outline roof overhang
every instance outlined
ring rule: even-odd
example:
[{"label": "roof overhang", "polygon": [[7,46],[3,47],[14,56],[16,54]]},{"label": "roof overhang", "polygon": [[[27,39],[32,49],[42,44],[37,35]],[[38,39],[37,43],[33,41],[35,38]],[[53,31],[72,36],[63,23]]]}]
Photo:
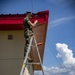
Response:
[{"label": "roof overhang", "polygon": [[[23,30],[24,29],[23,24],[23,20],[26,15],[27,14],[9,14],[3,15],[4,14],[0,15],[0,30]],[[31,20],[33,23],[35,19],[37,19],[39,23],[37,24],[48,23],[48,19],[49,11],[47,10],[48,11],[44,11],[33,14],[33,18],[31,18]]]}]

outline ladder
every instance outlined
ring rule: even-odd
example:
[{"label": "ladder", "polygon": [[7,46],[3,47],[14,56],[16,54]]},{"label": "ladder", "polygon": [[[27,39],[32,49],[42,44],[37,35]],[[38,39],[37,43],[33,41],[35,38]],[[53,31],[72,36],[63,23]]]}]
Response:
[{"label": "ladder", "polygon": [[[42,70],[42,74],[45,75],[44,72],[41,59],[38,47],[36,40],[34,36],[32,36],[30,40],[30,41],[27,52],[22,65],[22,69],[21,70],[20,75],[24,75],[24,73],[26,65],[30,64],[34,64],[41,65]],[[34,62],[31,63],[27,63],[27,59],[31,49],[31,46],[34,46],[32,44],[33,40],[34,42],[38,56],[40,62],[38,63],[32,63]]]}]

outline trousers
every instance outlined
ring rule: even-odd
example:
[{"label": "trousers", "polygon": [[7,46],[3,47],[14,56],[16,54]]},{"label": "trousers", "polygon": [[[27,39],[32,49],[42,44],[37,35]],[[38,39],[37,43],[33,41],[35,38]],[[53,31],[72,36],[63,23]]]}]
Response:
[{"label": "trousers", "polygon": [[27,52],[30,41],[30,40],[33,35],[33,31],[28,29],[27,28],[24,32],[25,41],[24,54],[24,58],[26,56],[26,52]]}]

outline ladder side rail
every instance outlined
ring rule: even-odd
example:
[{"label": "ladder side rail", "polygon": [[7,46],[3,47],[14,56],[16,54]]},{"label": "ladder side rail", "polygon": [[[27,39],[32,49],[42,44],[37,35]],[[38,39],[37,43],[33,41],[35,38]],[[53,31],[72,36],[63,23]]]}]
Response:
[{"label": "ladder side rail", "polygon": [[37,44],[35,37],[34,38],[35,44],[38,55],[40,62],[42,69],[42,71],[43,75],[45,75],[44,72],[42,65],[41,57],[39,51]]},{"label": "ladder side rail", "polygon": [[20,74],[21,75],[23,75],[25,68],[27,60],[28,55],[30,52],[31,45],[32,43],[33,37],[31,37],[28,49],[24,60],[22,67]]},{"label": "ladder side rail", "polygon": [[31,46],[33,39],[33,37],[31,37],[28,49],[26,55],[24,62],[25,65],[27,60],[28,54],[29,54],[31,49],[30,49],[32,45]]}]

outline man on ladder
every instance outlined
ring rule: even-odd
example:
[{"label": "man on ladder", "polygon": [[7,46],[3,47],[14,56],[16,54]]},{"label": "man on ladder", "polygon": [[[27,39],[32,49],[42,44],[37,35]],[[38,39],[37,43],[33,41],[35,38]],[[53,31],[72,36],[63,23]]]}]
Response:
[{"label": "man on ladder", "polygon": [[[20,75],[28,75],[28,72],[25,72],[26,71],[26,68],[25,68],[27,64],[29,64],[30,63],[30,64],[40,64],[42,68],[43,75],[44,75],[44,72],[43,72],[42,61],[41,61],[41,57],[40,57],[39,49],[38,49],[38,46],[39,46],[43,44],[43,42],[37,44],[36,40],[33,34],[33,30],[32,29],[33,26],[35,26],[37,24],[38,21],[36,19],[33,24],[33,23],[30,21],[31,16],[32,16],[31,12],[28,12],[26,13],[26,17],[24,18],[24,37],[25,37],[24,57],[25,57],[24,61],[23,62],[22,68],[20,73]],[[32,43],[34,41],[35,46],[38,56],[40,62],[37,62],[37,63],[34,62],[31,62],[32,60],[31,58],[28,57],[29,53],[30,53],[31,47],[32,46]],[[27,62],[27,59],[28,59],[28,62]],[[34,46],[33,46],[34,47]],[[30,62],[31,62],[31,63]],[[27,73],[27,74],[26,74]]]},{"label": "man on ladder", "polygon": [[33,35],[33,32],[32,27],[36,25],[38,21],[36,19],[33,24],[30,20],[31,16],[32,18],[32,13],[31,12],[27,12],[26,15],[26,17],[24,19],[24,31],[25,43],[24,52],[24,56],[25,58],[26,54],[29,44],[30,40]]}]

